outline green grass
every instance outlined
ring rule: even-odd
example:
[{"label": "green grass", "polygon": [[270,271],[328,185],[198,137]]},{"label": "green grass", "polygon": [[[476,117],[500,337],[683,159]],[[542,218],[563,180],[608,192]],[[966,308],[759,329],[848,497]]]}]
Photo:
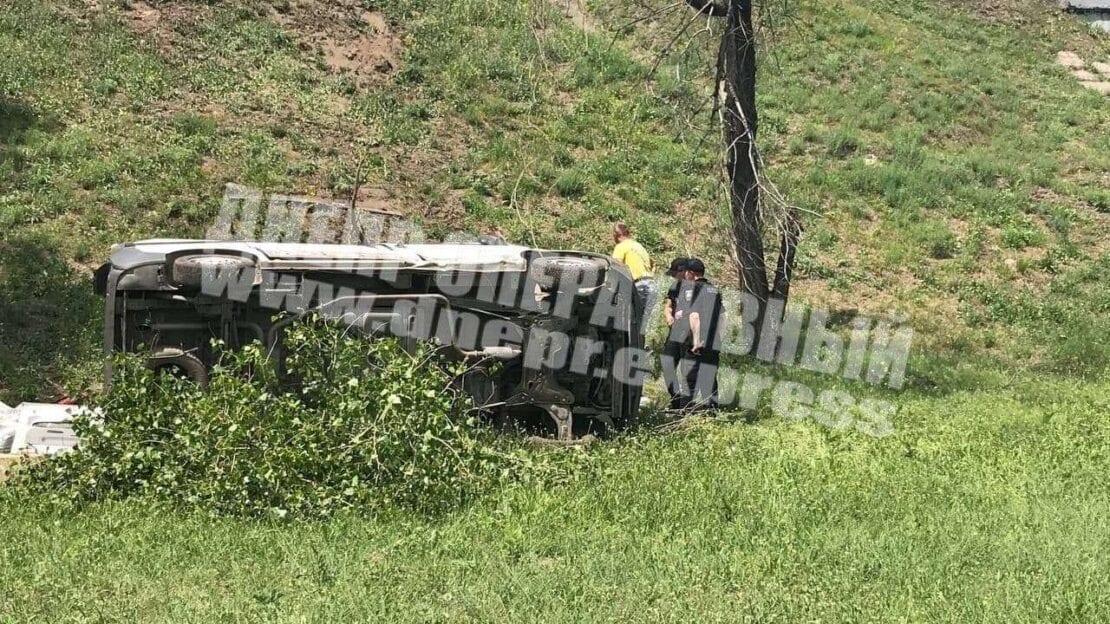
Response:
[{"label": "green grass", "polygon": [[[797,2],[761,69],[761,146],[774,180],[788,198],[809,212],[793,297],[843,315],[905,311],[917,333],[905,391],[895,394],[788,370],[778,375],[898,402],[895,436],[880,439],[762,415],[751,424],[736,417],[677,435],[640,435],[596,447],[601,472],[549,490],[508,489],[437,521],[408,515],[299,526],[258,524],[152,511],[139,503],[106,505],[66,516],[22,504],[5,506],[0,533],[12,536],[0,566],[0,621],[88,620],[711,621],[1098,621],[1110,618],[1106,574],[1110,329],[1110,200],[1103,172],[1110,169],[1110,107],[1052,63],[1057,50],[1073,49],[1089,60],[1110,57],[1110,40],[1058,15],[1050,3],[997,2],[993,11],[942,0]],[[591,3],[601,30],[583,34],[544,3],[474,0],[373,3],[403,36],[403,63],[391,80],[369,85],[328,73],[295,28],[279,25],[265,4],[176,2],[196,13],[159,36],[137,34],[121,1],[14,0],[0,14],[0,359],[0,398],[10,403],[89,388],[98,377],[99,300],[91,293],[89,271],[120,241],[143,236],[200,236],[218,209],[225,181],[281,192],[342,196],[351,189],[359,156],[366,156],[368,184],[383,188],[432,235],[499,228],[514,242],[607,251],[609,221],[626,220],[659,261],[693,252],[707,259],[716,281],[731,282],[719,212],[715,141],[704,102],[713,40],[704,34],[650,68],[687,13],[619,28],[656,3]]]},{"label": "green grass", "polygon": [[0,588],[13,592],[0,607],[0,620],[111,621],[620,621],[653,622],[692,621],[873,621],[1094,622],[1110,614],[1105,563],[1110,555],[1110,522],[1106,517],[1110,384],[1022,378],[1006,389],[963,391],[904,400],[892,438],[875,439],[769,418],[753,423],[709,424],[685,433],[639,437],[594,448],[601,461],[596,475],[553,489],[514,488],[490,495],[470,508],[437,520],[408,516],[343,519],[330,524],[273,525],[155,512],[138,504],[104,505],[74,516],[54,517],[30,507],[9,509],[0,522],[10,539],[0,571]]},{"label": "green grass", "polygon": [[[166,10],[158,32],[136,32],[124,3],[18,0],[0,19],[0,86],[0,227],[4,228],[0,339],[11,346],[0,358],[0,396],[9,401],[59,395],[58,385],[85,386],[95,378],[96,304],[77,294],[112,243],[141,236],[200,236],[218,209],[224,182],[233,181],[279,192],[342,196],[351,190],[358,156],[366,156],[368,184],[390,190],[396,208],[420,221],[430,235],[500,228],[512,241],[606,251],[608,222],[627,220],[659,260],[686,253],[705,257],[718,281],[732,281],[720,220],[714,134],[704,104],[714,39],[703,33],[655,64],[654,54],[689,15],[675,13],[653,28],[640,24],[612,33],[644,9],[626,3],[599,7],[600,32],[583,34],[545,4],[467,0],[430,10],[431,3],[385,2],[379,7],[402,34],[405,56],[392,80],[366,86],[328,72],[315,52],[303,49],[306,33],[331,27],[326,21],[281,26],[267,4],[177,2],[188,17]],[[1006,5],[1018,19],[995,21],[968,9],[864,1],[798,4],[775,40],[761,75],[762,144],[773,177],[789,199],[810,212],[795,297],[816,305],[885,313],[894,302],[943,302],[990,289],[1044,296],[1057,275],[1083,273],[1106,257],[1107,199],[1098,172],[1110,169],[1107,106],[1051,63],[1056,50],[1068,47],[1093,59],[1110,53],[1110,44],[1039,4]],[[971,344],[1015,365],[1029,364],[1022,349],[1035,328],[992,323],[983,298],[960,299],[959,304],[907,309],[939,350]],[[1075,287],[1077,330],[1092,338],[1108,334],[1105,276]],[[42,264],[46,297],[29,291],[21,267]],[[1073,367],[1080,374],[1096,373],[1105,359],[1096,356]],[[45,315],[20,314],[35,305],[52,309]],[[1061,361],[1037,361],[1055,371]]]}]

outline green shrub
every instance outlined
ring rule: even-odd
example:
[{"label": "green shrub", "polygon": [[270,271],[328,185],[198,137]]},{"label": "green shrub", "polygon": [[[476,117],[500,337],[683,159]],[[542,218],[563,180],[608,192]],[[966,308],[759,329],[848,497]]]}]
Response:
[{"label": "green shrub", "polygon": [[927,254],[934,259],[949,259],[954,257],[959,247],[957,239],[945,223],[938,221],[928,221],[917,228],[916,236],[921,242]]},{"label": "green shrub", "polygon": [[142,496],[168,506],[199,509],[225,516],[322,518],[352,508],[366,514],[393,506],[433,514],[466,502],[488,485],[528,470],[535,462],[480,426],[469,399],[451,387],[452,376],[427,347],[410,356],[394,339],[369,340],[350,336],[319,320],[294,324],[287,329],[286,374],[280,379],[264,349],[256,343],[238,352],[223,351],[207,390],[168,374],[154,374],[135,355],[118,358],[111,390],[96,403],[104,415],[102,423],[83,416],[76,421],[81,446],[75,452],[40,462],[15,474],[12,485],[23,493],[67,505]]},{"label": "green shrub", "polygon": [[827,151],[828,155],[840,158],[844,158],[853,154],[859,149],[860,145],[858,137],[850,131],[844,130],[839,130],[830,134],[827,139]]},{"label": "green shrub", "polygon": [[1008,248],[1015,249],[1022,249],[1032,246],[1041,246],[1046,242],[1047,238],[1045,234],[1034,225],[1027,222],[1017,224],[1013,224],[1007,227],[1002,233],[1001,237],[1003,245]]},{"label": "green shrub", "polygon": [[575,198],[580,197],[586,192],[586,180],[582,172],[575,170],[569,170],[560,175],[555,182],[555,189],[560,196],[567,198]]},{"label": "green shrub", "polygon": [[191,136],[211,136],[217,133],[218,127],[218,123],[214,118],[190,112],[191,113],[179,113],[173,118],[173,122],[176,129],[183,134]]}]

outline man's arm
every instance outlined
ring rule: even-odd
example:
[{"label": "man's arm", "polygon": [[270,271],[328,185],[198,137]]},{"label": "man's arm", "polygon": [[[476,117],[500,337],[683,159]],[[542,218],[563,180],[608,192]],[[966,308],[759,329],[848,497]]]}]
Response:
[{"label": "man's arm", "polygon": [[703,346],[701,339],[700,326],[701,314],[696,311],[692,311],[689,315],[690,332],[692,341],[692,351],[696,352],[701,350]]},{"label": "man's arm", "polygon": [[674,322],[673,300],[669,298],[665,299],[664,311],[664,315],[665,321],[668,327],[673,326]]}]

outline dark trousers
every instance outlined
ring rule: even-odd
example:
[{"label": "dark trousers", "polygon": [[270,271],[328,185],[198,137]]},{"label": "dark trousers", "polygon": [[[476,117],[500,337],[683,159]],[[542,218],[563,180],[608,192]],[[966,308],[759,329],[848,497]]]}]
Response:
[{"label": "dark trousers", "polygon": [[680,367],[685,354],[686,344],[668,340],[664,343],[661,355],[661,370],[670,398],[670,408],[679,409],[686,403],[685,398],[688,394],[685,389],[685,377],[682,373]]},{"label": "dark trousers", "polygon": [[717,374],[720,363],[720,351],[703,348],[699,354],[689,351],[685,354],[686,388],[687,394],[685,404],[681,407],[708,408],[716,408],[718,401],[718,383]]}]

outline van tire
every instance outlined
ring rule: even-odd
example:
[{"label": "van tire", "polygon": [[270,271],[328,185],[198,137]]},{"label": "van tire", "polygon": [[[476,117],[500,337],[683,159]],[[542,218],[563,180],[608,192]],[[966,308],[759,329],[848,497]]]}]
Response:
[{"label": "van tire", "polygon": [[538,257],[532,260],[529,269],[531,278],[541,285],[557,287],[563,284],[580,288],[593,288],[604,284],[608,264],[605,260],[598,258],[556,256],[551,257]]},{"label": "van tire", "polygon": [[179,349],[166,349],[147,357],[146,362],[147,367],[155,372],[167,369],[176,369],[188,379],[202,388],[208,387],[209,375],[207,367],[198,357],[191,353],[183,352]]},{"label": "van tire", "polygon": [[221,255],[193,255],[177,258],[173,263],[173,281],[179,285],[197,288],[201,287],[206,275],[211,276],[232,272],[239,274],[246,270],[254,271],[254,264],[251,259],[242,257]]}]

